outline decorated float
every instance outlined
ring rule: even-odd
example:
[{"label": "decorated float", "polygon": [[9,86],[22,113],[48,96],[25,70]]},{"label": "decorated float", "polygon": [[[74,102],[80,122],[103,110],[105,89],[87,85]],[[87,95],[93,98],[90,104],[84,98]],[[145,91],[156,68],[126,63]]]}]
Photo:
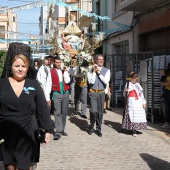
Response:
[{"label": "decorated float", "polygon": [[[103,40],[103,35],[104,34],[100,33],[97,35],[88,36],[91,34],[88,34],[88,27],[84,27],[84,35],[82,32],[76,24],[74,15],[70,14],[69,21],[68,25],[66,27],[61,34],[57,41],[57,49],[55,53],[59,56],[64,66],[81,67],[87,67],[94,64],[92,56],[94,52],[94,49],[100,46],[101,44],[102,43],[98,44]],[[92,31],[96,31],[95,30],[96,23],[93,23],[92,27]]]}]

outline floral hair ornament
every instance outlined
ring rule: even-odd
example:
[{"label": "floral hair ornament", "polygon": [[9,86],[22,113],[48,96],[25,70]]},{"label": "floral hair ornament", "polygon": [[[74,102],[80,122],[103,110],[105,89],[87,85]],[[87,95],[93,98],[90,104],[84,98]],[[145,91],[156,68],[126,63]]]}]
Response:
[{"label": "floral hair ornament", "polygon": [[6,140],[2,139],[0,140],[0,144],[4,142]]},{"label": "floral hair ornament", "polygon": [[29,88],[24,87],[23,90],[25,94],[29,94],[29,91],[35,91],[35,88],[33,87],[27,87]]},{"label": "floral hair ornament", "polygon": [[130,76],[134,73],[133,70],[130,74]]}]

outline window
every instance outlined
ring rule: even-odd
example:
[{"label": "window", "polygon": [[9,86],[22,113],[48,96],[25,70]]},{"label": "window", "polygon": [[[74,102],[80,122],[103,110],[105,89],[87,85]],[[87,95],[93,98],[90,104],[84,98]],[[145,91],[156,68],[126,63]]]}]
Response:
[{"label": "window", "polygon": [[127,42],[126,42],[116,45],[116,53],[119,54],[125,54],[129,53],[129,43]]},{"label": "window", "polygon": [[14,15],[13,18],[13,22],[17,22],[14,20],[16,20]]},{"label": "window", "polygon": [[[0,38],[4,38],[3,39],[5,38],[5,33],[0,32]],[[0,30],[5,30],[5,26],[1,26],[0,24]]]}]

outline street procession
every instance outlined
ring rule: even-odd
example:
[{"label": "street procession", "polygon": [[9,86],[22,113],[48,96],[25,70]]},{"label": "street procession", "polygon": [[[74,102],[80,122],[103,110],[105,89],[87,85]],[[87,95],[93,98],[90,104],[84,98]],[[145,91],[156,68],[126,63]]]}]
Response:
[{"label": "street procession", "polygon": [[169,152],[170,142],[170,22],[169,18],[170,12],[170,2],[166,0],[160,1],[156,0],[49,0],[1,0],[0,5],[0,170],[170,170],[170,156]]}]

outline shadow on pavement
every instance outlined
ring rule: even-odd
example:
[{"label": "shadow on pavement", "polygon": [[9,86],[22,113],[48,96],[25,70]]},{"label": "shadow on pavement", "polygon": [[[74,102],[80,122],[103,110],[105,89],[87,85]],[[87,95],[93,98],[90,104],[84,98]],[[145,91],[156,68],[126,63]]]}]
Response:
[{"label": "shadow on pavement", "polygon": [[85,131],[87,132],[87,128],[89,127],[87,120],[88,119],[82,119],[81,116],[80,112],[76,115],[74,115],[75,111],[74,105],[71,105],[68,110],[68,116],[71,118],[67,119],[72,123],[76,125],[78,127],[79,127],[80,130]]},{"label": "shadow on pavement", "polygon": [[[163,129],[161,126],[165,123],[154,123],[154,124],[149,121],[147,123],[148,127],[149,126],[147,130],[150,131],[160,131],[165,133],[165,135],[170,136],[170,129]],[[123,114],[123,108],[112,108],[112,110],[113,112],[122,116]],[[155,129],[150,129],[153,128]],[[150,127],[152,128],[149,128]]]},{"label": "shadow on pavement", "polygon": [[115,130],[119,133],[123,133],[121,131],[121,124],[117,122],[113,122],[108,120],[104,120],[104,124],[109,127],[113,128]]},{"label": "shadow on pavement", "polygon": [[[132,135],[132,130],[128,130],[124,129],[123,130],[122,132],[122,127],[120,123],[116,122],[113,122],[108,120],[104,120],[104,124],[109,127],[113,128],[115,130],[119,133],[122,133],[126,135]],[[139,135],[143,133],[142,132],[137,131],[138,136]]]},{"label": "shadow on pavement", "polygon": [[146,153],[141,153],[140,155],[145,162],[147,163],[151,170],[169,170],[170,168],[170,163],[168,162],[153,156]]},{"label": "shadow on pavement", "polygon": [[78,127],[81,129],[79,130],[86,131],[87,131],[88,125],[89,127],[87,120],[84,120],[80,118],[79,120],[78,116],[80,115],[72,116],[70,114],[70,119],[69,117],[70,122],[74,124]]}]

